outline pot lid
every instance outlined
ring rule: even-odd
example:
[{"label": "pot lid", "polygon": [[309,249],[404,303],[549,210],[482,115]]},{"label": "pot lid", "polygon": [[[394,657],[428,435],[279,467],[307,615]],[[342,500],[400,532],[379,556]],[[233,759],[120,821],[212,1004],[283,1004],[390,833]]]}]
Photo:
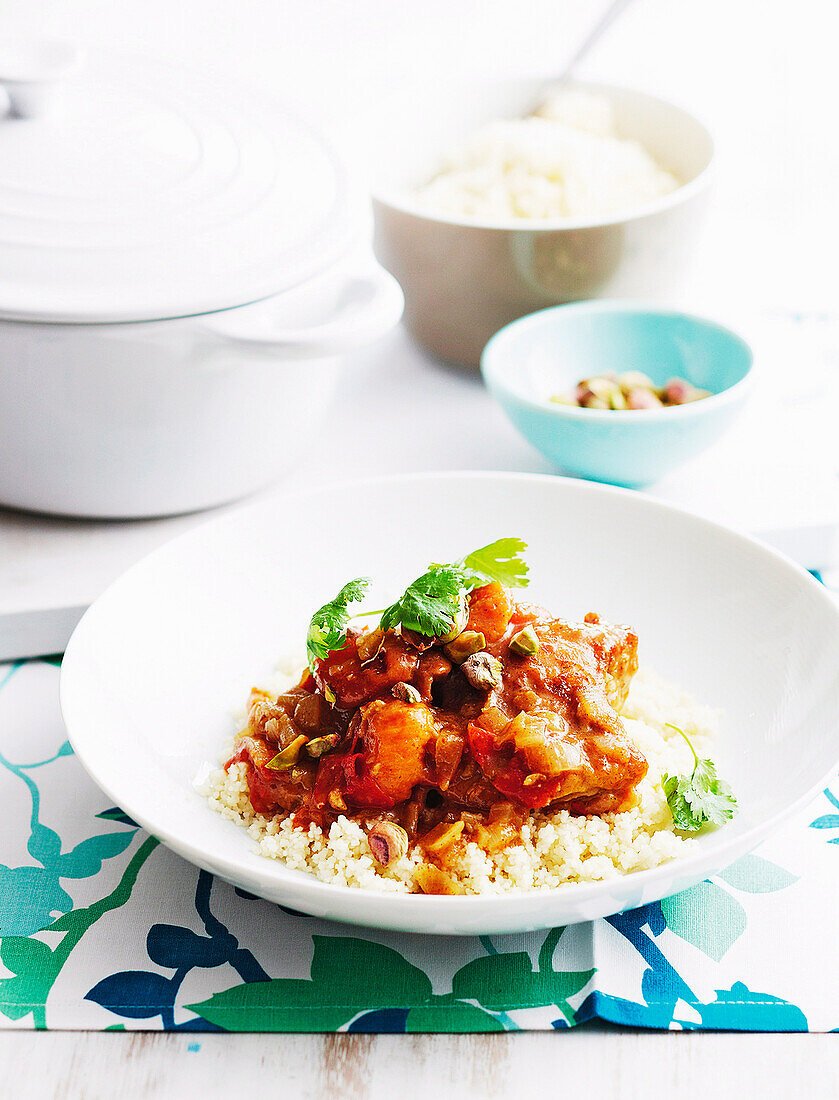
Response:
[{"label": "pot lid", "polygon": [[128,53],[97,51],[83,57],[58,42],[14,47],[6,41],[0,49],[0,316],[26,321],[130,321],[182,316],[240,305],[286,289],[324,269],[348,247],[352,232],[346,178],[332,150],[309,125],[256,91]]}]

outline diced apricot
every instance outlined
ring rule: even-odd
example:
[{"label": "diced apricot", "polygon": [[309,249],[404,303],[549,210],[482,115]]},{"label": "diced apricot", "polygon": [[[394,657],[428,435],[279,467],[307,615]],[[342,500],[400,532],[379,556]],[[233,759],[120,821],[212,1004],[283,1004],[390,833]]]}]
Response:
[{"label": "diced apricot", "polygon": [[464,893],[463,889],[460,885],[452,876],[442,869],[430,864],[420,864],[416,869],[414,875],[415,882],[423,893],[435,895],[454,895]]},{"label": "diced apricot", "polygon": [[499,640],[507,630],[513,610],[513,604],[508,592],[502,585],[494,582],[475,589],[469,596],[469,617],[466,629],[483,634],[487,642],[493,642]]},{"label": "diced apricot", "polygon": [[437,729],[432,710],[424,704],[408,703],[393,699],[389,700],[375,700],[363,707],[360,733],[363,741],[365,762],[368,773],[382,791],[396,803],[409,798],[415,785],[427,778],[425,752],[428,742],[436,736]]},{"label": "diced apricot", "polygon": [[446,851],[460,838],[464,828],[464,821],[461,819],[454,822],[444,822],[434,827],[420,839],[420,844],[426,851],[436,854]]}]

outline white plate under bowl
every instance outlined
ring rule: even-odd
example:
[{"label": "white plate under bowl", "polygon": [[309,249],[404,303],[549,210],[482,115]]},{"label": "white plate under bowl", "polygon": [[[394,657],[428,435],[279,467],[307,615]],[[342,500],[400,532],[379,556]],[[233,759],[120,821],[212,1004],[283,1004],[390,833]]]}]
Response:
[{"label": "white plate under bowl", "polygon": [[[588,920],[647,903],[684,889],[742,856],[818,789],[839,758],[839,608],[803,570],[752,540],[632,492],[562,478],[497,474],[432,474],[343,485],[244,508],[179,537],[129,570],[88,610],[69,643],[62,670],[61,701],[69,735],[79,759],[113,801],[181,856],[255,894],[320,917],[372,926],[438,934],[502,933]],[[532,893],[452,897],[404,895],[332,886],[257,855],[245,830],[213,813],[191,784],[202,763],[215,759],[249,688],[285,654],[299,650],[310,614],[348,579],[363,573],[374,577],[372,600],[391,598],[430,562],[450,560],[504,535],[526,539],[532,580],[526,597],[568,617],[594,609],[612,621],[632,624],[640,637],[640,661],[725,713],[716,755],[741,804],[733,823],[700,838],[691,857],[613,880]]]}]

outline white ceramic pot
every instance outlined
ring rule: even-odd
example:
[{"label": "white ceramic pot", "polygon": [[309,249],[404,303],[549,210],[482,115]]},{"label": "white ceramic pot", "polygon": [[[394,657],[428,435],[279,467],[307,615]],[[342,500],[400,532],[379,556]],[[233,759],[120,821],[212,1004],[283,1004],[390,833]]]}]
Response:
[{"label": "white ceramic pot", "polygon": [[669,295],[689,263],[703,219],[712,172],[713,140],[704,126],[688,113],[667,102],[629,89],[574,81],[574,85],[610,99],[619,135],[640,142],[658,162],[685,182],[677,190],[620,216],[494,221],[434,212],[418,206],[413,193],[433,174],[447,152],[482,125],[495,119],[518,117],[532,109],[546,88],[538,80],[457,81],[428,86],[421,94],[392,100],[375,125],[370,151],[376,228],[375,248],[378,258],[398,279],[405,293],[405,323],[418,342],[441,359],[474,367],[493,333],[518,317],[552,305],[592,298],[654,298]]},{"label": "white ceramic pot", "polygon": [[[312,452],[312,435],[337,383],[341,355],[386,333],[399,319],[403,297],[393,278],[372,263],[367,271],[353,275],[342,271],[303,287],[250,306],[193,317],[138,323],[70,324],[0,321],[0,503],[17,508],[91,517],[137,517],[171,514],[209,507],[248,495]],[[293,327],[306,304],[323,319],[307,327]]]},{"label": "white ceramic pot", "polygon": [[372,342],[398,322],[403,300],[397,283],[370,258],[349,263],[363,221],[341,165],[317,133],[276,104],[234,84],[188,75],[131,55],[99,53],[83,59],[47,44],[14,54],[0,50],[0,81],[8,95],[5,116],[0,102],[0,505],[91,517],[142,517],[196,510],[245,496],[310,454],[318,419],[333,392],[341,355]]}]

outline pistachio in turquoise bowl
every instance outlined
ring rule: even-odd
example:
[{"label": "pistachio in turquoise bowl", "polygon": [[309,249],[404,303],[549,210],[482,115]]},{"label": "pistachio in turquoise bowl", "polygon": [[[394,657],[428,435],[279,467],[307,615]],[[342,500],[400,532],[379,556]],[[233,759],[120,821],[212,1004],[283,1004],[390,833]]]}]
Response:
[{"label": "pistachio in turquoise bowl", "polygon": [[[750,387],[753,356],[747,343],[734,332],[712,321],[681,312],[612,301],[592,301],[547,308],[505,326],[487,343],[480,365],[486,385],[521,435],[565,473],[634,488],[647,486],[707,448],[725,432],[742,407]],[[554,402],[551,397],[573,393],[579,380],[621,372],[642,371],[660,388],[676,376],[711,395],[686,404],[647,409],[619,410],[592,409]]]}]

